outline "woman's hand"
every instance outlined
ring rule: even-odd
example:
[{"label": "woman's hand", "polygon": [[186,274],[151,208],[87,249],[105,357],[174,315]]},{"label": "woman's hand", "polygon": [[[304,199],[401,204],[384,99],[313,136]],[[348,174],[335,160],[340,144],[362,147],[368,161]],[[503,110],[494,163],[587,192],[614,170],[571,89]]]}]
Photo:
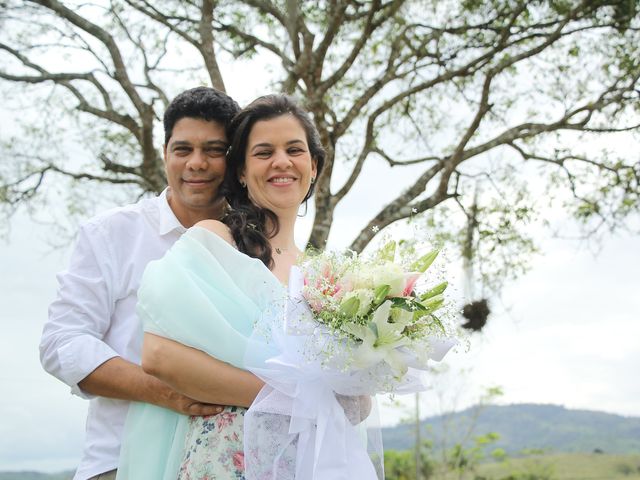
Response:
[{"label": "woman's hand", "polygon": [[338,402],[342,407],[346,416],[352,425],[359,424],[367,418],[371,412],[372,406],[372,402],[371,397],[366,395],[356,396],[349,396],[341,395],[336,393],[336,398]]},{"label": "woman's hand", "polygon": [[186,404],[186,408],[193,408],[198,409],[203,404],[231,405],[249,407],[264,384],[261,380],[251,373],[232,366],[196,349],[184,345],[172,340],[145,332],[142,353],[142,367],[145,372],[155,377],[168,385],[177,392],[185,396],[184,403],[192,398],[196,403],[191,406]]}]

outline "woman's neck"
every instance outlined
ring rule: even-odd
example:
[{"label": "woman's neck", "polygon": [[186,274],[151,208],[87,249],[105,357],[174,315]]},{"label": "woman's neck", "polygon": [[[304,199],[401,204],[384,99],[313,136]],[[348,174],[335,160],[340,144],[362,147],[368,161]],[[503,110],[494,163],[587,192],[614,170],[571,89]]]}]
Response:
[{"label": "woman's neck", "polygon": [[279,229],[275,235],[269,239],[273,251],[273,255],[287,251],[288,252],[294,251],[299,252],[295,244],[295,225],[297,217],[297,212],[292,213],[288,211],[286,214],[282,213],[278,214]]},{"label": "woman's neck", "polygon": [[279,229],[277,234],[269,240],[272,250],[273,265],[271,270],[274,275],[282,284],[287,285],[288,283],[291,266],[297,262],[300,252],[295,244],[294,237],[294,229],[297,216],[297,211],[290,215],[284,215],[280,212],[278,215],[279,225]]}]

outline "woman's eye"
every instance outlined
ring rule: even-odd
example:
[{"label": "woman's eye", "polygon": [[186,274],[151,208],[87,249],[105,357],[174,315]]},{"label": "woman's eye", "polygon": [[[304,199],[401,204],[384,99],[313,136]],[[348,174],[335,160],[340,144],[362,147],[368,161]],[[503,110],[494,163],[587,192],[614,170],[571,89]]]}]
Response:
[{"label": "woman's eye", "polygon": [[268,158],[271,154],[271,152],[269,151],[260,151],[255,154],[255,155],[260,158]]},{"label": "woman's eye", "polygon": [[300,148],[292,148],[288,150],[288,153],[291,155],[296,155],[300,154],[304,152],[304,150]]}]

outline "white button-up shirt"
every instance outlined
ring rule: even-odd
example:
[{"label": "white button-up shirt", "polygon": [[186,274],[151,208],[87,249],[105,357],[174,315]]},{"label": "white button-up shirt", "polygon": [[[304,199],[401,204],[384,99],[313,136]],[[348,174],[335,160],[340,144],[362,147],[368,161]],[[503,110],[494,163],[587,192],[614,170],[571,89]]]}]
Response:
[{"label": "white button-up shirt", "polygon": [[68,269],[57,275],[59,286],[57,299],[50,306],[48,320],[44,327],[40,347],[41,362],[45,370],[70,386],[72,393],[91,399],[86,426],[86,436],[83,457],[73,480],[84,480],[98,474],[117,468],[122,433],[128,406],[127,401],[101,397],[91,397],[80,390],[78,383],[108,359],[118,356],[139,365],[141,356],[142,330],[135,312],[138,290],[142,274],[148,262],[162,257],[185,230],[169,207],[165,190],[161,195],[121,208],[113,209],[90,220],[81,227]]}]

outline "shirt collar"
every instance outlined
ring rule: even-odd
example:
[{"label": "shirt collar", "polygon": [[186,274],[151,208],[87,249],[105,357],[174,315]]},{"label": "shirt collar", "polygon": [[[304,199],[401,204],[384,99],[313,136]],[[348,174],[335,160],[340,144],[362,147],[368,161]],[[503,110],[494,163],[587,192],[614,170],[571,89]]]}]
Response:
[{"label": "shirt collar", "polygon": [[167,195],[168,188],[165,188],[157,198],[158,199],[159,213],[159,221],[158,232],[161,236],[167,234],[175,230],[183,234],[187,229],[181,224],[172,210],[168,202]]}]

